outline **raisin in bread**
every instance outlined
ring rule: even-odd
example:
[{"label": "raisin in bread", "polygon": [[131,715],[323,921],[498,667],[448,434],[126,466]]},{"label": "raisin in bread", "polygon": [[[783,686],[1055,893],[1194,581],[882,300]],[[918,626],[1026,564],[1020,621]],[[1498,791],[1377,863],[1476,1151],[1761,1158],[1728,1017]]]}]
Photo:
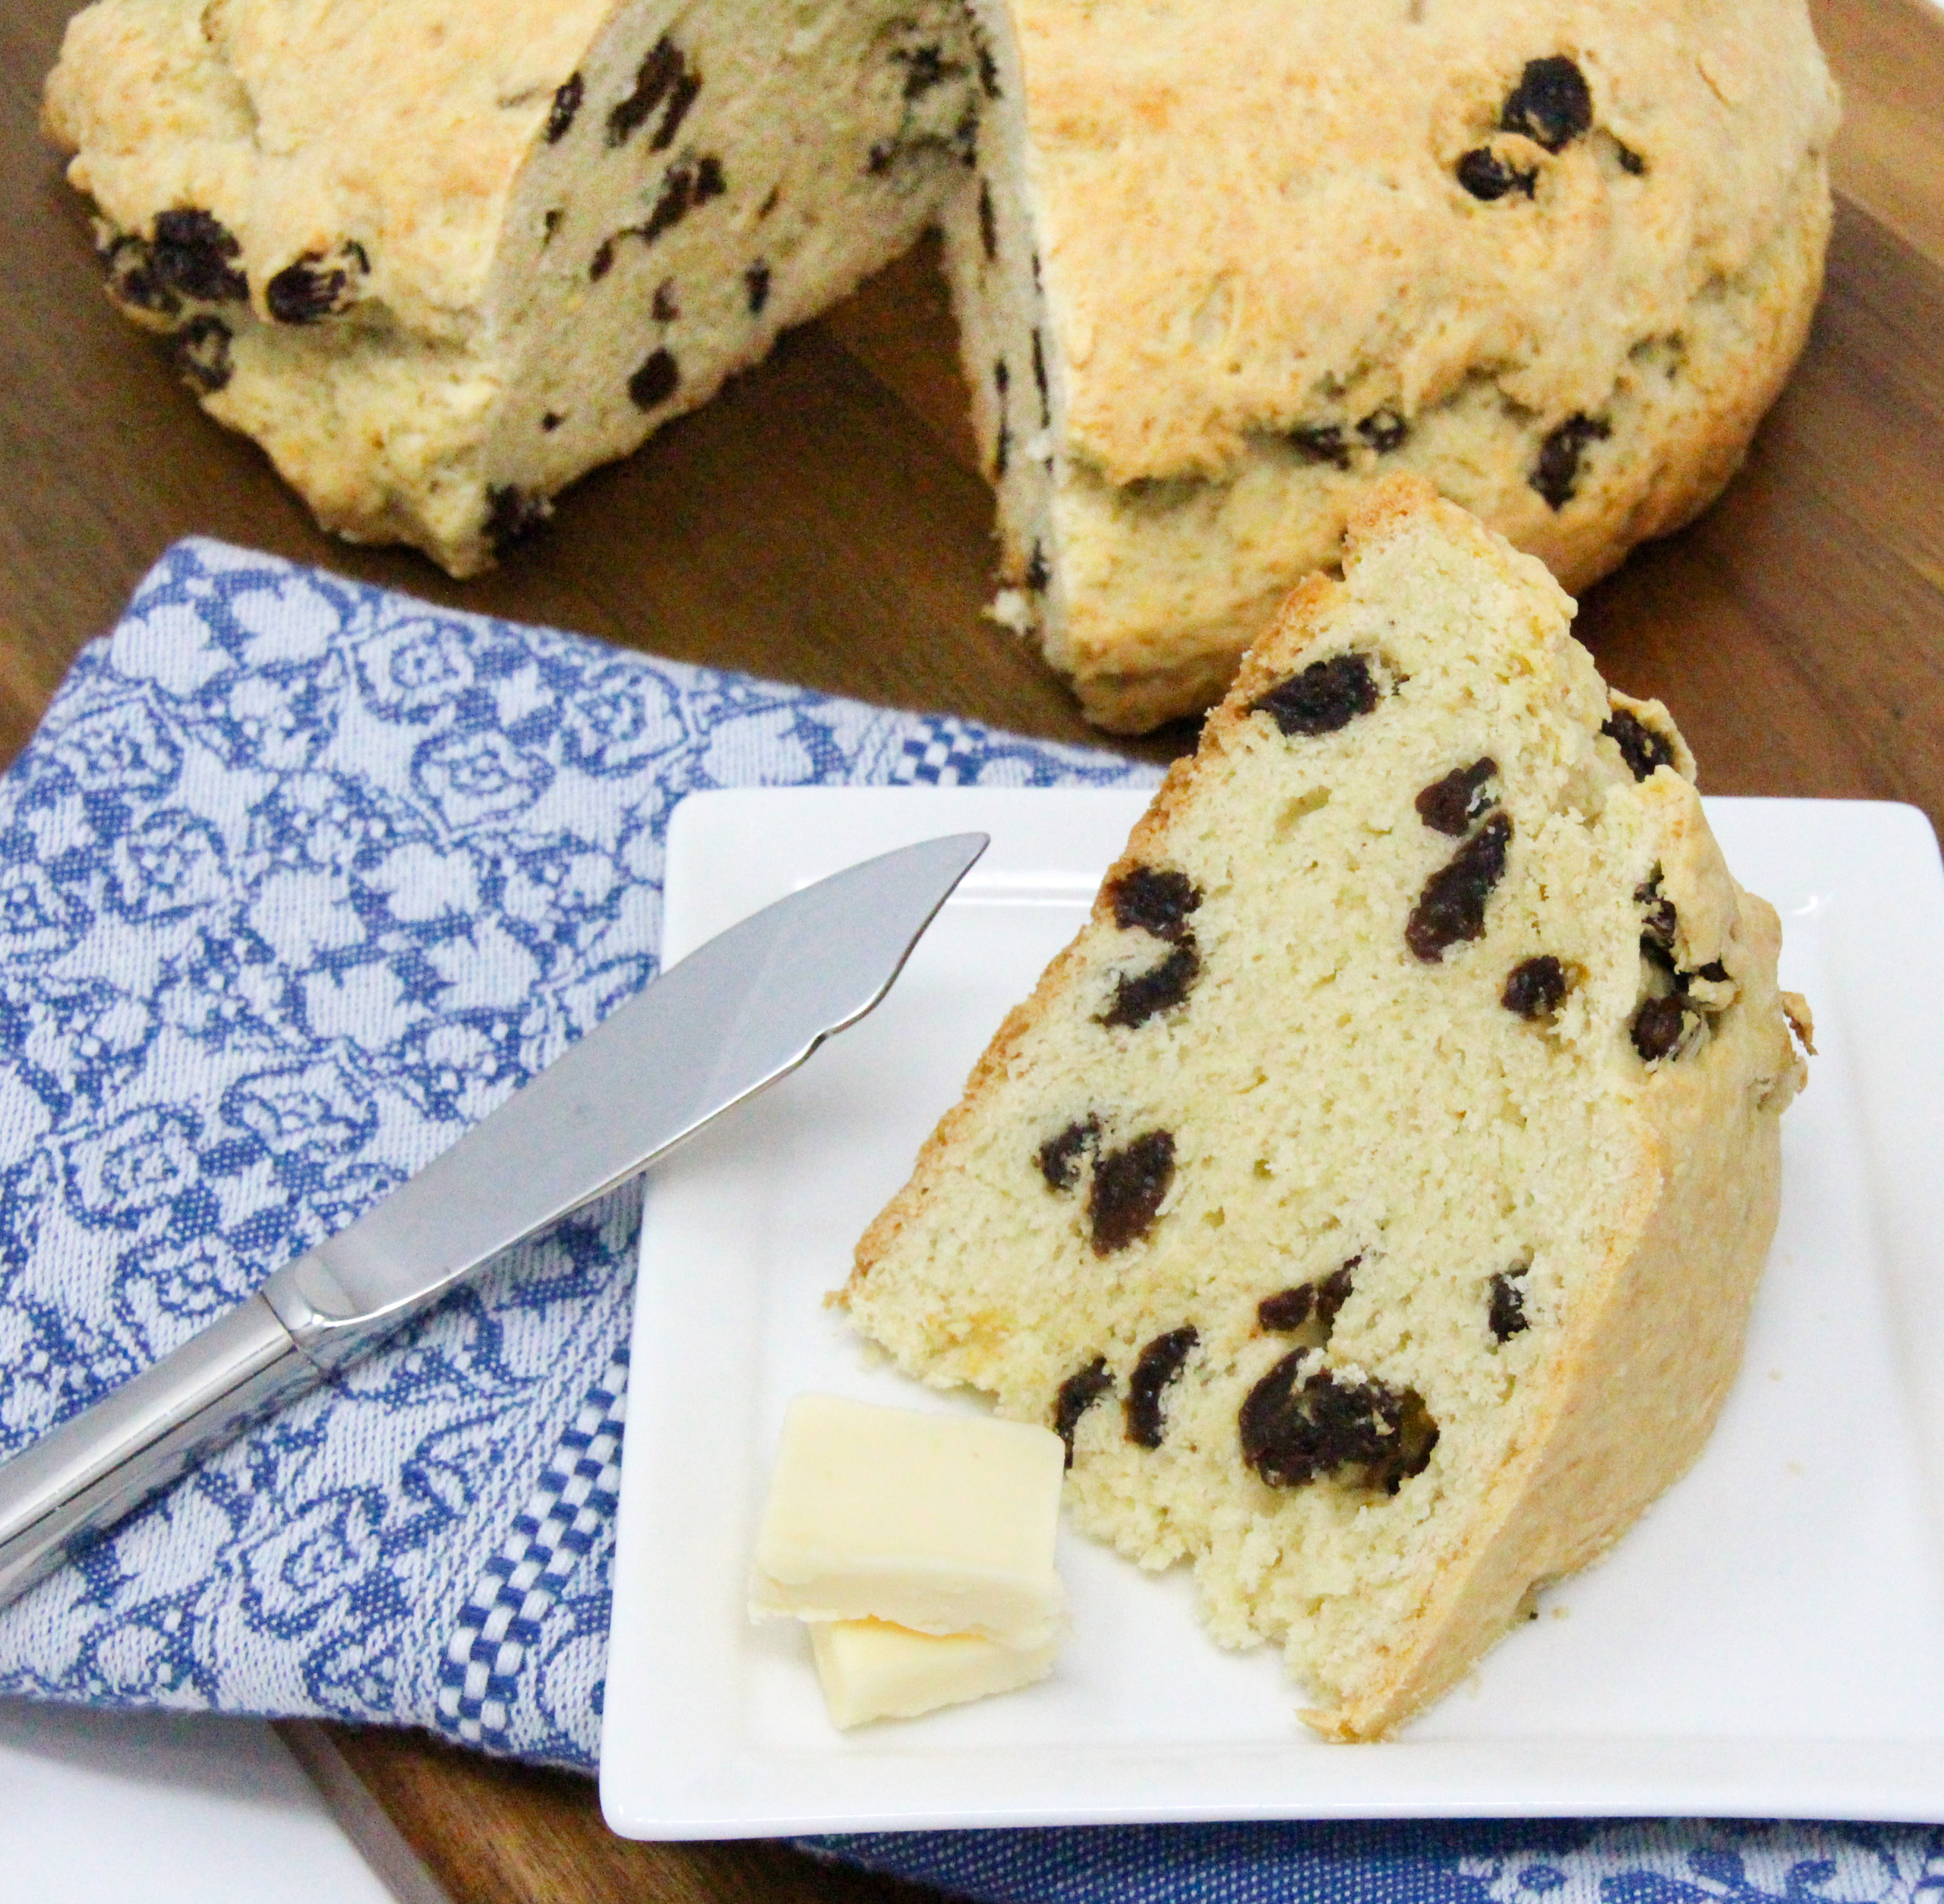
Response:
[{"label": "raisin in bread", "polygon": [[1004,1416],[1055,1426],[1071,1450],[1068,1501],[1081,1525],[1151,1569],[1191,1561],[1207,1625],[1226,1645],[1275,1638],[1319,1702],[1310,1723],[1339,1738],[1381,1736],[1450,1685],[1506,1628],[1532,1588],[1598,1555],[1697,1455],[1731,1381],[1777,1211],[1779,1117],[1803,1078],[1776,980],[1777,916],[1731,879],[1700,810],[1688,752],[1663,707],[1610,695],[1568,628],[1571,605],[1544,569],[1412,478],[1380,484],[1352,510],[1342,581],[1318,576],[1295,592],[1135,832],[1081,934],[1003,1027],[901,1191],[863,1238],[843,1299],[856,1322],[915,1377],[986,1391]]},{"label": "raisin in bread", "polygon": [[971,0],[988,58],[977,170],[947,208],[948,259],[979,435],[999,494],[1003,620],[1036,633],[1098,725],[1137,731],[1216,699],[1292,585],[1335,558],[1347,510],[1381,473],[1418,472],[1578,589],[1706,505],[1727,480],[1801,346],[1819,287],[1830,212],[1826,159],[1837,102],[1802,0],[1444,0],[1141,6],[1131,0]]},{"label": "raisin in bread", "polygon": [[462,575],[545,513],[551,495],[586,469],[624,453],[911,243],[969,157],[976,121],[971,49],[958,0],[810,0],[784,11],[743,0],[682,9],[645,0],[293,8],[276,0],[98,0],[72,21],[46,99],[49,131],[74,156],[68,175],[96,201],[111,295],[137,322],[171,334],[179,368],[213,416],[256,438],[326,526],[355,540],[412,542]]}]

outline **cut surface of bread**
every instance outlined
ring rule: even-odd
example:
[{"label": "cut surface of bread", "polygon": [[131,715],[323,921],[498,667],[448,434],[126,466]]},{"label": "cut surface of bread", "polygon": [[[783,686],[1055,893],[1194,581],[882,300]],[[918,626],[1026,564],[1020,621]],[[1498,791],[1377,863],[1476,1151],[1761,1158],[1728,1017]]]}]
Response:
[{"label": "cut surface of bread", "polygon": [[1804,1077],[1775,980],[1776,914],[1734,883],[1702,814],[1688,751],[1663,707],[1610,694],[1570,631],[1571,605],[1543,569],[1416,481],[1380,484],[1352,513],[1341,580],[1318,576],[1293,595],[1110,871],[1088,924],[998,1034],[903,1189],[863,1239],[843,1299],[856,1323],[921,1380],[986,1391],[1003,1415],[1053,1426],[1072,1451],[1066,1500],[1079,1524],[1148,1568],[1191,1564],[1207,1628],[1224,1645],[1276,1640],[1316,1700],[1309,1722],[1336,1738],[1381,1737],[1452,1684],[1506,1628],[1532,1589],[1593,1559],[1696,1457],[1737,1370],[1748,1309],[1777,1217],[1779,1116]]},{"label": "cut surface of bread", "polygon": [[171,336],[179,369],[213,416],[256,438],[327,526],[355,541],[413,542],[456,574],[472,573],[546,514],[553,494],[588,469],[626,452],[910,245],[970,157],[976,131],[972,51],[958,0],[806,0],[784,10],[740,0],[686,8],[641,0],[295,7],[279,0],[98,0],[71,21],[45,103],[49,134],[73,153],[69,178],[95,200],[110,294],[132,319]]}]

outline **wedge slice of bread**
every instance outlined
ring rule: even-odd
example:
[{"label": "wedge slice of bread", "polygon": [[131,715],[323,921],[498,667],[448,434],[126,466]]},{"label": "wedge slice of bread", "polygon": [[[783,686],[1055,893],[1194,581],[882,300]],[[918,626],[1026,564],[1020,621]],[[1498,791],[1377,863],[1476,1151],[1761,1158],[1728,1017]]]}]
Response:
[{"label": "wedge slice of bread", "polygon": [[1315,1697],[1310,1723],[1341,1739],[1381,1737],[1449,1686],[1506,1628],[1534,1587],[1593,1559],[1697,1456],[1732,1379],[1778,1207],[1779,1116],[1804,1077],[1776,978],[1777,915],[1731,879],[1701,811],[1690,754],[1663,707],[1611,694],[1569,630],[1572,605],[1544,569],[1413,478],[1380,484],[1352,515],[1341,581],[1317,576],[1293,595],[1112,869],[1087,924],[1003,1027],[900,1192],[863,1239],[843,1299],[857,1325],[924,1381],[985,1390],[1005,1416],[1053,1425],[1072,1450],[1067,1501],[1081,1525],[1150,1569],[1191,1562],[1210,1631],[1232,1647],[1273,1638]]}]

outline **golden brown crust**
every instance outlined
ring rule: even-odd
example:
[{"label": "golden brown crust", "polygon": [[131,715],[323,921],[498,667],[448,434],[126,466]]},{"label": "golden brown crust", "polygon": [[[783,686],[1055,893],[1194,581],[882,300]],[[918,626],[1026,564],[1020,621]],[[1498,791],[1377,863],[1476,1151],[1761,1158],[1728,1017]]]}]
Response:
[{"label": "golden brown crust", "polygon": [[1753,988],[1704,1066],[1662,1067],[1639,1100],[1643,1160],[1630,1220],[1571,1325],[1535,1433],[1501,1476],[1463,1549],[1449,1558],[1409,1629],[1410,1646],[1385,1660],[1373,1682],[1340,1708],[1302,1715],[1320,1735],[1342,1742],[1383,1738],[1447,1690],[1511,1625],[1532,1588],[1582,1568],[1603,1553],[1700,1455],[1740,1367],[1748,1312],[1775,1227],[1780,1197],[1779,1113],[1801,1081],[1801,1068],[1780,1028],[1772,972],[1781,932],[1772,908],[1738,889],[1736,965]]},{"label": "golden brown crust", "polygon": [[[1732,276],[1780,223],[1803,156],[1826,149],[1835,121],[1835,93],[1799,0],[1613,0],[1595,8],[1564,0],[1510,8],[1497,0],[1462,0],[1412,14],[1366,4],[1294,11],[1277,0],[1226,5],[1217,32],[1205,8],[1142,9],[1122,0],[1024,0],[1015,9],[1050,295],[1065,336],[1070,450],[1114,483],[1224,471],[1253,431],[1308,422],[1321,389],[1332,384],[1367,411],[1395,401],[1412,415],[1491,362],[1507,395],[1551,417],[1602,402],[1636,340],[1680,330],[1693,286]],[[1554,152],[1499,128],[1502,106],[1529,60],[1562,55],[1574,59],[1591,91],[1593,127]],[[1536,175],[1534,193],[1482,203],[1457,182],[1460,156],[1485,145]],[[1217,211],[1197,217],[1192,244],[1127,243],[1125,233],[1174,231],[1189,204]]]},{"label": "golden brown crust", "polygon": [[[1390,470],[1419,472],[1579,592],[1614,569],[1636,544],[1681,527],[1720,493],[1801,350],[1819,288],[1831,211],[1826,161],[1837,98],[1799,0],[1523,8],[1465,0],[1406,25],[1375,4],[1300,11],[1254,0],[1206,34],[1198,11],[1029,0],[1015,8],[1028,106],[1022,141],[1045,298],[1030,319],[1054,365],[1050,460],[1013,456],[1000,491],[1003,573],[1051,572],[1051,592],[1018,595],[1015,625],[1035,627],[1097,725],[1132,733],[1207,705],[1289,586],[1333,557],[1357,494]],[[989,289],[1020,264],[981,250],[976,219],[948,216],[955,303],[972,349],[974,418],[992,459],[1002,424],[1018,446],[1041,421],[985,387],[983,366],[1016,346],[977,314],[983,285],[1018,330],[1026,295]],[[1498,115],[1526,62],[1570,58],[1589,87],[1592,125],[1554,152],[1502,130]],[[1534,188],[1481,203],[1456,182],[1457,156],[1489,150],[1531,172]],[[1193,208],[1193,245],[1119,244],[1122,229],[1170,229]],[[1382,70],[1382,109],[1370,110],[1368,74]]]}]

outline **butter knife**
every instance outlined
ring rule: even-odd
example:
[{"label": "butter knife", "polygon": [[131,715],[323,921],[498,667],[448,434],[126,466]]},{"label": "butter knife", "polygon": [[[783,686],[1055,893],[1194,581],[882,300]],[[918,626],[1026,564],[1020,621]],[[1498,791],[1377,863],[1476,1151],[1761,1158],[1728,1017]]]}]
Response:
[{"label": "butter knife", "polygon": [[720,1115],[797,1069],[824,1040],[869,1013],[888,991],[917,940],[988,841],[970,832],[914,845],[860,864],[790,895],[724,932],[667,971],[367,1214],[273,1274],[255,1294],[112,1393],[52,1430],[0,1470],[0,1605],[15,1597],[61,1562],[72,1545],[105,1528],[281,1405],[381,1341],[500,1252],[633,1176]]}]

